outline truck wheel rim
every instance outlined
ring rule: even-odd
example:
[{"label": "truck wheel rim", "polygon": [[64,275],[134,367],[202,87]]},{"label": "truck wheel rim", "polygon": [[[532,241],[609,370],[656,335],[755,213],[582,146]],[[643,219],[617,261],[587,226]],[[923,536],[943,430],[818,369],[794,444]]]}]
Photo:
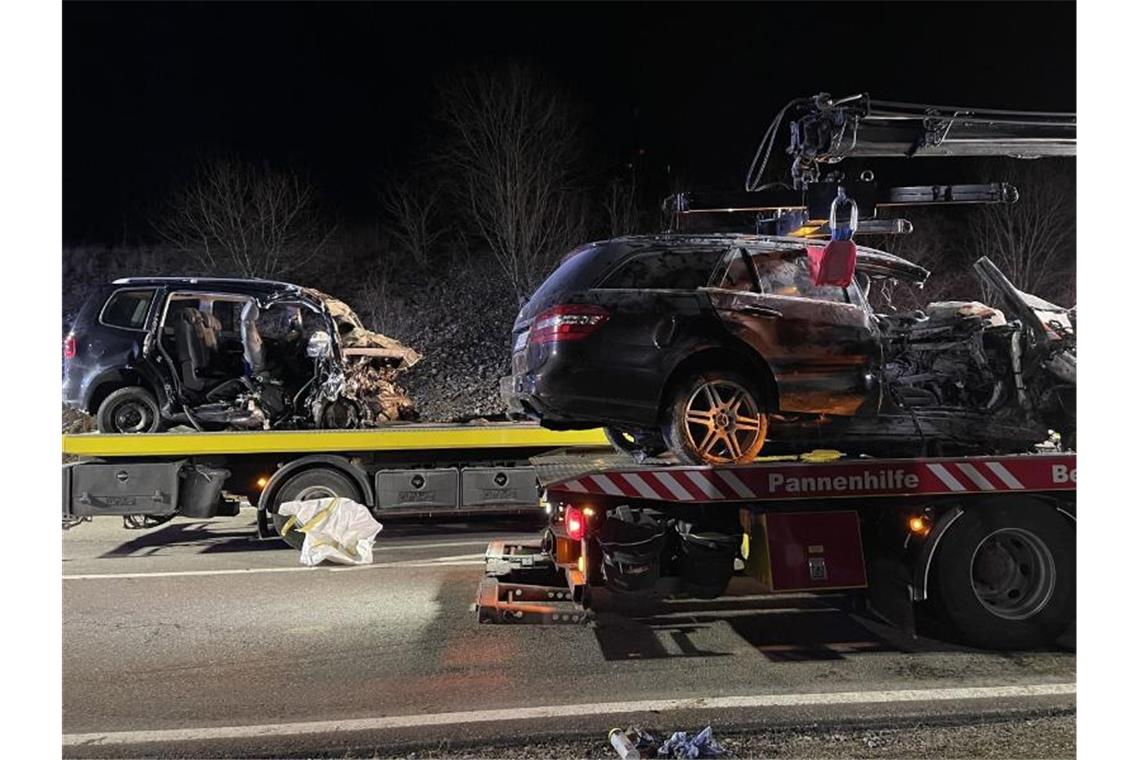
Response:
[{"label": "truck wheel rim", "polygon": [[117,431],[125,433],[133,433],[142,432],[150,428],[151,420],[151,410],[142,402],[131,400],[127,400],[115,406],[112,416]]},{"label": "truck wheel rim", "polygon": [[339,495],[326,486],[320,485],[314,485],[302,489],[296,497],[296,501],[305,501],[322,499],[327,498],[335,498]]},{"label": "truck wheel rim", "polygon": [[1056,582],[1056,569],[1052,554],[1041,539],[1029,531],[1018,528],[1003,528],[993,532],[980,542],[974,553],[971,566],[971,578],[974,594],[986,609],[997,617],[1009,620],[1024,620],[1038,613],[1052,598]]},{"label": "truck wheel rim", "polygon": [[712,463],[734,462],[740,460],[745,453],[751,451],[766,432],[767,419],[759,411],[758,405],[750,392],[739,384],[726,380],[714,380],[701,383],[690,396],[685,406],[685,432],[688,444],[702,460]]}]

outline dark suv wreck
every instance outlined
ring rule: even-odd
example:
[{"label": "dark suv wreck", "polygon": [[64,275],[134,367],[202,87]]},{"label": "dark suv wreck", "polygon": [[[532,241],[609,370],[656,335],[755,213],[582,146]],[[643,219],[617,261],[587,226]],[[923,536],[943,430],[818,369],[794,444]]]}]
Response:
[{"label": "dark suv wreck", "polygon": [[987,258],[974,266],[985,285],[1001,299],[1006,312],[975,302],[935,302],[921,312],[876,314],[867,298],[875,280],[923,284],[930,272],[895,255],[858,246],[854,280],[847,287],[814,284],[803,239],[727,234],[695,236],[675,235],[626,237],[583,246],[571,253],[523,307],[513,328],[512,376],[502,379],[501,391],[509,411],[555,429],[604,426],[617,447],[653,455],[668,450],[689,463],[745,462],[765,453],[822,446],[875,455],[1027,451],[1057,432],[1069,442],[1075,438],[1075,329],[1071,312],[1017,290]]},{"label": "dark suv wreck", "polygon": [[357,427],[410,416],[411,402],[392,384],[394,373],[419,361],[417,352],[366,328],[346,304],[318,291],[285,283],[260,280],[192,278],[129,278],[101,287],[89,295],[64,342],[63,403],[94,415],[100,432],[131,433],[156,431],[169,424],[188,424],[200,430]]}]

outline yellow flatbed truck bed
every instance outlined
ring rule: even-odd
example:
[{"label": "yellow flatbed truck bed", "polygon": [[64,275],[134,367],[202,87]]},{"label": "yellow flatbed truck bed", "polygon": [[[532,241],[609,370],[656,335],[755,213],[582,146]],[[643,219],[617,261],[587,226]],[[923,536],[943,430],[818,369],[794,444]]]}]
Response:
[{"label": "yellow flatbed truck bed", "polygon": [[104,458],[121,457],[188,456],[238,454],[360,452],[365,451],[415,451],[469,449],[553,448],[588,446],[608,446],[607,440],[600,429],[580,431],[551,431],[532,424],[502,423],[472,424],[428,424],[406,423],[379,428],[350,430],[326,430],[179,432],[132,434],[75,434],[62,436],[62,451],[67,455]]},{"label": "yellow flatbed truck bed", "polygon": [[126,515],[133,524],[158,522],[177,515],[200,518],[234,514],[244,503],[257,506],[259,534],[273,537],[278,505],[287,501],[339,496],[367,505],[378,516],[428,517],[458,514],[519,512],[537,509],[541,489],[531,457],[562,448],[597,449],[609,446],[602,430],[551,431],[529,423],[436,424],[402,423],[373,429],[64,435],[62,453],[78,460],[63,465],[63,513],[65,526],[99,515]]}]

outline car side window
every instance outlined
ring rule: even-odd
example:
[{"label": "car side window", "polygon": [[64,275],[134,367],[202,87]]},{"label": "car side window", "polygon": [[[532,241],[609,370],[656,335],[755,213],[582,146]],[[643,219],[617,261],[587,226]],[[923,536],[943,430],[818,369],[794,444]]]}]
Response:
[{"label": "car side window", "polygon": [[818,286],[813,283],[806,256],[802,255],[785,256],[761,255],[753,258],[761,286],[761,292],[766,294],[814,299],[845,303],[849,302],[847,294],[843,288],[829,285]]},{"label": "car side window", "polygon": [[118,290],[109,298],[100,315],[100,321],[104,324],[115,327],[136,330],[145,329],[146,319],[155,294],[154,289],[142,289],[138,290]]},{"label": "car side window", "polygon": [[754,291],[754,285],[752,277],[746,258],[747,254],[740,249],[731,251],[723,268],[723,273],[715,286],[726,290],[743,291]]},{"label": "car side window", "polygon": [[721,252],[705,249],[664,249],[638,254],[622,263],[596,287],[604,289],[667,289],[694,290],[707,285],[713,269],[720,262]]},{"label": "car side window", "polygon": [[223,333],[236,334],[239,330],[239,320],[240,314],[247,301],[243,300],[211,300],[212,315],[218,319]]}]

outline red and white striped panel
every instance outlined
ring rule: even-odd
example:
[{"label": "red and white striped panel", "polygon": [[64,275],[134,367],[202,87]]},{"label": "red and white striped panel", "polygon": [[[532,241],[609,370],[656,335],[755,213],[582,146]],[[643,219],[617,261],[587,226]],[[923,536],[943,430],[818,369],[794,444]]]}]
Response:
[{"label": "red and white striped panel", "polygon": [[1076,490],[1076,455],[1065,455],[1030,455],[922,460],[851,460],[823,464],[780,463],[716,467],[678,467],[605,471],[557,482],[548,488],[549,495],[569,497],[582,494],[677,502],[767,500],[887,495],[930,495],[964,493]]}]

